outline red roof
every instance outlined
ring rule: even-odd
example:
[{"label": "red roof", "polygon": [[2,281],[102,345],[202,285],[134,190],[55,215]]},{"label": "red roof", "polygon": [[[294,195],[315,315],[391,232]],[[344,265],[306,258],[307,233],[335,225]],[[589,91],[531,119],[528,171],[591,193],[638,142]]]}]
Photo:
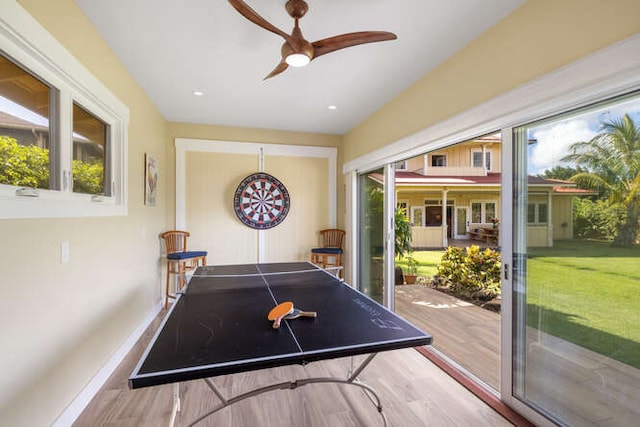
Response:
[{"label": "red roof", "polygon": [[[462,176],[430,175],[426,176],[415,172],[397,171],[395,181],[397,186],[445,186],[449,187],[462,186],[494,186],[499,187],[501,184],[501,173],[488,173],[487,175],[475,176]],[[555,179],[547,179],[536,176],[528,176],[528,184],[534,186],[541,186],[552,187],[555,193],[582,195],[595,194],[591,191],[577,188],[574,182]],[[382,175],[378,174],[372,174],[378,179],[382,179]]]}]

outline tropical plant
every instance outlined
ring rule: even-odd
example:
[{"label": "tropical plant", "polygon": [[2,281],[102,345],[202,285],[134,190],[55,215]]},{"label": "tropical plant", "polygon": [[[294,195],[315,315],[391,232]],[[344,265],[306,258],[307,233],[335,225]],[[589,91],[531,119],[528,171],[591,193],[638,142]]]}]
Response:
[{"label": "tropical plant", "polygon": [[587,170],[581,167],[576,167],[560,166],[556,166],[537,175],[542,178],[549,179],[569,180],[578,173],[587,172]]},{"label": "tropical plant", "polygon": [[491,249],[480,250],[479,246],[473,245],[465,248],[455,247],[448,247],[438,266],[438,273],[437,286],[446,285],[451,293],[464,298],[478,299],[488,301],[500,294],[501,278],[501,257],[500,253]]},{"label": "tropical plant", "polygon": [[394,244],[396,257],[403,258],[408,253],[410,254],[412,250],[411,241],[412,243],[412,233],[411,224],[406,215],[406,209],[397,206],[394,213],[395,231],[395,239]]},{"label": "tropical plant", "polygon": [[412,275],[417,275],[417,271],[419,263],[418,262],[413,256],[412,252],[406,256],[406,257],[408,273]]},{"label": "tropical plant", "polygon": [[589,141],[573,143],[570,147],[572,153],[566,156],[561,160],[572,162],[579,166],[584,166],[587,170],[574,175],[571,179],[580,186],[601,191],[603,195],[611,204],[623,206],[625,212],[624,219],[618,226],[613,242],[613,246],[631,246],[636,240],[638,235],[640,215],[640,129],[629,115],[625,113],[623,117],[602,123],[602,132]]}]

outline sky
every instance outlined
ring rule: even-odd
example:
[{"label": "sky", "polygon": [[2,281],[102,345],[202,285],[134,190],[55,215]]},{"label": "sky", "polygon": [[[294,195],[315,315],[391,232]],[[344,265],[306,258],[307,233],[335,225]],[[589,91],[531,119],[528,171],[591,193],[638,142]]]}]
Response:
[{"label": "sky", "polygon": [[570,164],[562,162],[561,158],[570,153],[569,147],[572,143],[583,141],[589,141],[601,131],[601,122],[619,119],[627,112],[635,122],[636,126],[640,126],[640,97],[636,96],[626,101],[582,112],[550,122],[548,121],[538,126],[533,126],[528,129],[530,139],[535,139],[538,143],[530,144],[528,151],[528,174],[535,175],[557,166],[573,166]]}]

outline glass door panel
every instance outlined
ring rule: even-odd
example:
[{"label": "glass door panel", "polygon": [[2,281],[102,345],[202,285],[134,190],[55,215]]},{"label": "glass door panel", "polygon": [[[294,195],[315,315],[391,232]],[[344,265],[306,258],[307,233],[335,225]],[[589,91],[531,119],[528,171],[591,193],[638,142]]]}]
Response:
[{"label": "glass door panel", "polygon": [[594,106],[519,128],[514,131],[514,247],[513,393],[515,398],[560,424],[624,426],[637,425],[640,409],[640,248],[638,241],[640,201],[640,97],[632,96]]},{"label": "glass door panel", "polygon": [[456,237],[464,237],[467,232],[467,208],[466,207],[462,208],[456,208]]},{"label": "glass door panel", "polygon": [[384,175],[384,168],[358,175],[358,195],[359,203],[358,208],[359,224],[358,241],[359,249],[358,276],[358,289],[380,303],[384,303],[384,263],[385,257],[384,198],[385,194]]}]

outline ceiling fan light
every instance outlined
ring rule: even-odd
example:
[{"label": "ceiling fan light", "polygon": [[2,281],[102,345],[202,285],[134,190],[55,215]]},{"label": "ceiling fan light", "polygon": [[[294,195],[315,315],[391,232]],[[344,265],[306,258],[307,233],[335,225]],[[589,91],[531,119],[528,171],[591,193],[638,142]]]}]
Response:
[{"label": "ceiling fan light", "polygon": [[310,58],[307,55],[298,53],[294,53],[289,55],[288,55],[285,60],[288,65],[295,67],[302,67],[306,65],[310,62]]}]

